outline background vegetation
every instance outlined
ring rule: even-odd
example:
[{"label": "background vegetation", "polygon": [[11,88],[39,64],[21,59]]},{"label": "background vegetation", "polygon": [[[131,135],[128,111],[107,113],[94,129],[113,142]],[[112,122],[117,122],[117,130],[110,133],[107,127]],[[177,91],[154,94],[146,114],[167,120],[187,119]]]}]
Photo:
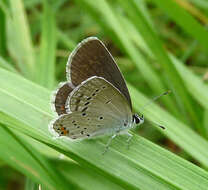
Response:
[{"label": "background vegetation", "polygon": [[[207,65],[208,57],[208,33],[207,29],[208,17],[208,2],[204,0],[133,0],[129,1],[117,0],[98,0],[51,1],[29,0],[0,0],[0,186],[0,190],[19,189],[31,190],[40,188],[49,190],[84,189],[108,189],[173,190],[205,190],[208,186],[208,89],[207,85],[208,73]],[[130,149],[126,149],[126,136],[116,138],[107,154],[101,155],[108,138],[72,143],[62,139],[53,139],[48,130],[48,124],[54,116],[50,108],[50,94],[60,81],[65,81],[65,66],[69,54],[77,43],[88,36],[97,36],[104,42],[117,61],[127,81],[135,112],[142,111],[146,119],[145,124],[138,130],[133,131],[134,135]],[[171,88],[172,94],[161,99],[143,110],[142,106],[151,98],[167,90]],[[152,127],[149,121],[154,121],[166,127],[164,131],[156,127]]]}]

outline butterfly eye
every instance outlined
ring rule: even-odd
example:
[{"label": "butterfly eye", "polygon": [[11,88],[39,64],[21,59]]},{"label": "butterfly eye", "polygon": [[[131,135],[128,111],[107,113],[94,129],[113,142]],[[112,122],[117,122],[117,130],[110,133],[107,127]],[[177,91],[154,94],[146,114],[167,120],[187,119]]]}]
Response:
[{"label": "butterfly eye", "polygon": [[141,119],[137,114],[134,114],[133,117],[133,121],[135,124],[139,124]]}]

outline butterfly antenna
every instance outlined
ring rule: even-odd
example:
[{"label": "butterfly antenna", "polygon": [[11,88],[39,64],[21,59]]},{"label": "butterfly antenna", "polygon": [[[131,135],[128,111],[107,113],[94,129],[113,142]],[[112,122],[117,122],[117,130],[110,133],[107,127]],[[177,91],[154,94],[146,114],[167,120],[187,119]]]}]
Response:
[{"label": "butterfly antenna", "polygon": [[[161,128],[161,129],[165,130],[165,127],[153,121],[151,121],[149,122],[153,124],[151,125],[156,125],[156,126]],[[144,115],[142,114],[141,118],[144,120]]]},{"label": "butterfly antenna", "polygon": [[156,126],[161,128],[161,129],[165,130],[165,127],[155,122],[151,121],[150,121],[153,125],[157,125]]},{"label": "butterfly antenna", "polygon": [[[150,105],[152,103],[157,100],[161,97],[165,95],[167,95],[171,93],[171,90],[169,90],[155,97],[144,105],[141,110],[141,113],[145,108],[146,110],[146,107]],[[150,121],[152,124],[157,126],[164,130],[165,128],[165,127],[155,122],[151,121]],[[143,118],[144,118],[143,114],[142,117]]]},{"label": "butterfly antenna", "polygon": [[145,108],[146,110],[147,105],[148,106],[157,100],[161,97],[165,95],[167,95],[171,93],[171,90],[169,90],[153,98],[151,99],[153,100],[148,101],[142,108],[140,112],[142,112]]}]

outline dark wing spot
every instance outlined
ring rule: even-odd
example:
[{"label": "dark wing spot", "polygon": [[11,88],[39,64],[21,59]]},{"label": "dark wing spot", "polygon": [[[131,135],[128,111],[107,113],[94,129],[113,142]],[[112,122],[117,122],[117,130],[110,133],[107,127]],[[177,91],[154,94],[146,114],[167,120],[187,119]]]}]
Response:
[{"label": "dark wing spot", "polygon": [[86,130],[88,128],[83,128]]},{"label": "dark wing spot", "polygon": [[80,126],[77,126],[77,128],[80,128]]},{"label": "dark wing spot", "polygon": [[93,93],[92,96],[95,96],[97,94]]},{"label": "dark wing spot", "polygon": [[93,97],[88,97],[87,100],[89,100]]},{"label": "dark wing spot", "polygon": [[73,120],[72,123],[75,123],[75,120]]},{"label": "dark wing spot", "polygon": [[88,137],[91,135],[87,134]]},{"label": "dark wing spot", "polygon": [[87,102],[84,104],[85,106],[89,104],[91,102]]},{"label": "dark wing spot", "polygon": [[104,118],[102,116],[98,118],[101,120]]},{"label": "dark wing spot", "polygon": [[83,108],[81,112],[83,112],[87,110],[88,108],[89,107],[84,107],[86,108]]},{"label": "dark wing spot", "polygon": [[106,104],[110,103],[112,99],[111,99],[107,101],[106,100]]},{"label": "dark wing spot", "polygon": [[105,86],[101,87],[104,89],[107,87]]},{"label": "dark wing spot", "polygon": [[84,131],[81,131],[82,136],[84,133]]},{"label": "dark wing spot", "polygon": [[96,89],[96,92],[100,91],[98,90],[100,89]]},{"label": "dark wing spot", "polygon": [[82,116],[85,116],[86,114],[87,113],[82,113]]}]

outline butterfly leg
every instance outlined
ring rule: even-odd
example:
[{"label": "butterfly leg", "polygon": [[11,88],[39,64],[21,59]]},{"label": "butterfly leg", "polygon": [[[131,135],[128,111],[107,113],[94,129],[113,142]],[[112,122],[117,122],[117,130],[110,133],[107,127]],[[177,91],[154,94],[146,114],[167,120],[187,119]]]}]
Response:
[{"label": "butterfly leg", "polygon": [[103,153],[101,154],[105,154],[109,148],[110,145],[112,141],[117,135],[118,134],[115,134],[111,136],[108,141],[105,147],[105,149]]},{"label": "butterfly leg", "polygon": [[133,136],[133,135],[127,132],[126,134],[128,137],[128,138],[126,142],[127,142],[127,148],[128,150],[130,146],[130,142]]}]

